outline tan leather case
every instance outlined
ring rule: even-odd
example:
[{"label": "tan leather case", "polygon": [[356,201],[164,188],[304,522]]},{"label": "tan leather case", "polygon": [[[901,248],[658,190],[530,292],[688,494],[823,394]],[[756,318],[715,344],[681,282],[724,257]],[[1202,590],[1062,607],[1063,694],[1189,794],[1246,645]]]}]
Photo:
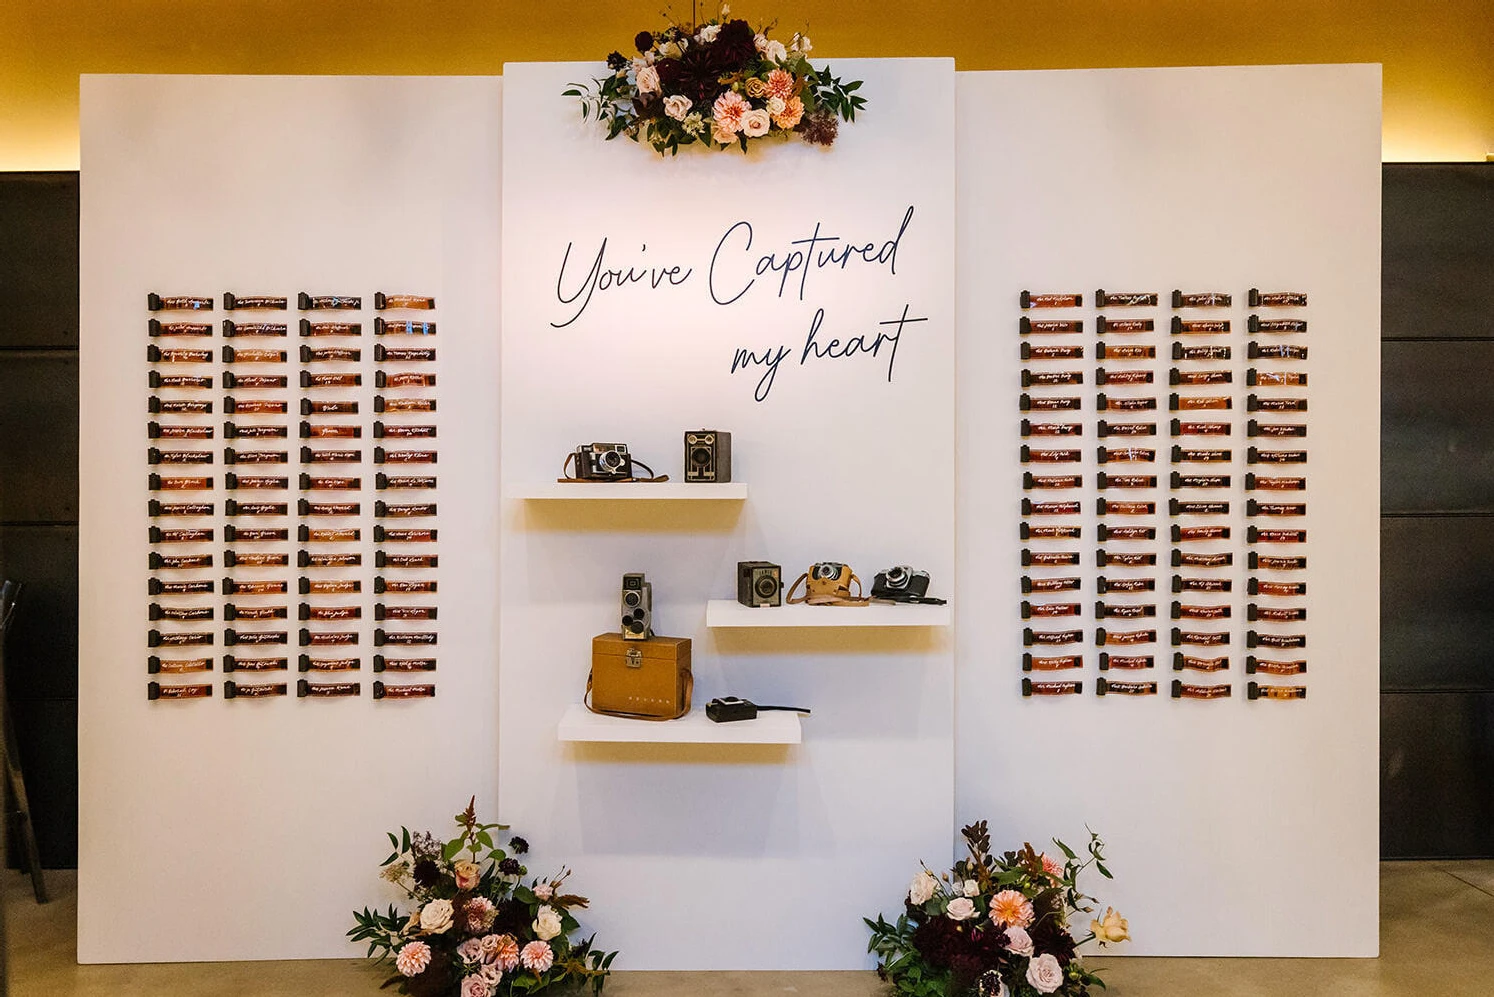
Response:
[{"label": "tan leather case", "polygon": [[689,638],[655,636],[643,641],[629,640],[614,632],[601,634],[593,638],[591,673],[589,677],[586,704],[592,712],[638,719],[669,720],[684,716],[690,710],[693,679],[691,671],[691,642]]}]

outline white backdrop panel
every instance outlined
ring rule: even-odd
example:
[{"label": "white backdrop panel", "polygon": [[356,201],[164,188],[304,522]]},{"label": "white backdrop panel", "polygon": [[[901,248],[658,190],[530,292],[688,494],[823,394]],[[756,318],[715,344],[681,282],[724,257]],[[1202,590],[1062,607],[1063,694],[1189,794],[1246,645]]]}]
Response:
[{"label": "white backdrop panel", "polygon": [[[472,792],[491,814],[496,796],[495,548],[500,86],[498,79],[434,78],[100,76],[82,82],[79,960],[87,962],[314,958],[362,954],[344,940],[350,910],[386,897],[376,876],[384,830],[404,824],[443,829]],[[438,308],[439,486],[441,541],[438,698],[402,703],[370,699],[371,619],[362,620],[363,695],[357,700],[225,702],[216,663],[211,701],[147,703],[145,384],[145,292],[215,294],[239,292],[372,294],[375,289],[435,294]],[[372,310],[362,315],[365,384],[371,383]],[[224,466],[213,465],[220,511]],[[364,593],[374,571],[365,552]],[[364,479],[375,471],[365,452]]]},{"label": "white backdrop panel", "polygon": [[[1134,955],[1373,956],[1377,950],[1378,707],[1379,71],[1378,66],[1302,66],[959,74],[959,535],[957,815],[961,822],[988,816],[997,841],[1083,840],[1086,822],[1107,837],[1116,882],[1093,885],[1132,919]],[[1156,675],[1163,691],[1157,698],[1094,697],[1096,648],[1087,645],[1084,697],[1020,698],[1019,539],[1017,296],[1023,287],[1036,291],[1114,291],[1229,290],[1240,298],[1250,286],[1310,292],[1311,406],[1308,466],[1309,532],[1309,700],[1299,703],[1245,702],[1240,633],[1230,651],[1235,698],[1221,702],[1173,701],[1168,696],[1170,647],[1160,647]],[[1085,454],[1094,452],[1093,386],[1085,383],[1086,421]],[[1092,552],[1082,566],[1086,599],[1094,595]],[[1158,590],[1162,632],[1170,595]],[[1170,347],[1165,331],[1149,340]]]},{"label": "white backdrop panel", "polygon": [[[501,680],[502,806],[547,857],[575,864],[577,889],[594,899],[586,919],[629,968],[850,968],[868,965],[860,916],[895,901],[919,856],[941,863],[950,853],[952,798],[952,643],[945,630],[707,631],[705,600],[732,597],[737,560],[771,559],[792,579],[813,560],[849,561],[868,584],[874,570],[905,562],[929,570],[945,595],[953,576],[953,66],[947,59],[836,62],[842,75],[865,79],[870,109],[828,152],[793,142],[742,154],[686,154],[669,160],[625,141],[605,143],[561,89],[603,71],[600,65],[511,65],[505,68],[503,477],[506,489],[556,478],[568,449],[595,440],[626,442],[658,471],[680,479],[683,430],[715,427],[733,432],[733,476],[751,489],[745,505],[628,503],[628,508],[506,500],[503,517]],[[617,628],[619,575],[644,570],[654,584],[657,632],[694,639],[697,709],[719,694],[814,708],[796,748],[560,745],[556,721],[583,693],[592,635]],[[882,259],[753,276],[759,258],[782,263],[818,232],[817,252],[870,245]],[[672,278],[588,289],[586,276],[605,244],[603,270],[679,266]],[[819,313],[818,345],[898,334],[875,354],[817,358],[805,345]],[[732,373],[737,349],[784,357],[770,379],[762,367]]]}]

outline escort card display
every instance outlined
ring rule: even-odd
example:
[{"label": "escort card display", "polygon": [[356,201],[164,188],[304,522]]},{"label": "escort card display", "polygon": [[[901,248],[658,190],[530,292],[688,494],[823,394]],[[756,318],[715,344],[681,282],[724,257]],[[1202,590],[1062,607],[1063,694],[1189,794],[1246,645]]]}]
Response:
[{"label": "escort card display", "polygon": [[[307,674],[293,685],[296,698],[360,697],[362,682],[317,680],[363,671],[424,674],[436,670],[436,657],[366,656],[368,648],[437,646],[437,476],[436,374],[421,368],[436,359],[434,297],[380,291],[370,296],[302,292],[290,296],[226,293],[219,296],[147,293],[147,497],[149,557],[148,699],[159,701],[211,698],[212,684],[190,680],[221,662],[224,700],[291,696],[290,670]],[[394,682],[374,682],[374,699],[421,699],[435,696],[435,685]],[[367,639],[361,620],[376,623]],[[366,348],[365,330],[380,339]]]},{"label": "escort card display", "polygon": [[[1305,699],[1307,686],[1276,683],[1306,673],[1307,513],[1307,451],[1306,292],[1250,289],[1244,295],[1206,289],[1095,291],[1091,309],[1082,293],[1022,290],[1019,297],[1021,517],[1020,537],[1021,692],[1024,697],[1082,696],[1089,656],[1100,675],[1091,685],[1097,696],[1156,696],[1162,689],[1178,700],[1232,699],[1240,672],[1252,678],[1239,689],[1248,701]],[[1099,571],[1090,594],[1075,569],[1092,557]],[[1092,505],[1099,517],[1091,539],[1078,519]],[[1098,469],[1091,480],[1082,470],[1088,448]],[[1154,676],[1168,667],[1181,675],[1166,683]],[[1093,595],[1092,629],[1085,626],[1088,595]],[[1235,621],[1246,625],[1240,648]]]}]

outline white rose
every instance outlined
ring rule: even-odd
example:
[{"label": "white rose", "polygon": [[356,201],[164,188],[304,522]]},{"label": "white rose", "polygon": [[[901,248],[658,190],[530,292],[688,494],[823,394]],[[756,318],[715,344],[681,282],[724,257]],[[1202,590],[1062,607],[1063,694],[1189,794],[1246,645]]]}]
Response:
[{"label": "white rose", "polygon": [[974,897],[979,895],[980,889],[977,881],[973,880],[966,880],[963,884],[962,892],[965,897]]},{"label": "white rose", "polygon": [[539,909],[532,927],[537,937],[543,941],[548,941],[560,934],[562,930],[561,919],[558,912],[553,908],[547,905],[542,905]]},{"label": "white rose", "polygon": [[683,121],[692,106],[692,102],[688,97],[681,95],[673,95],[665,98],[664,103],[665,112],[667,116],[676,120]]},{"label": "white rose", "polygon": [[974,916],[976,912],[975,906],[972,900],[966,897],[957,897],[949,902],[947,909],[947,914],[951,920],[962,921]]},{"label": "white rose", "polygon": [[762,53],[765,58],[776,63],[781,62],[787,59],[788,53],[786,48],[782,42],[775,40],[769,40],[762,49]]},{"label": "white rose", "polygon": [[752,138],[760,137],[767,134],[771,126],[771,118],[768,112],[762,109],[754,109],[747,112],[742,118],[742,131],[747,137]]},{"label": "white rose", "polygon": [[1030,958],[1033,954],[1033,943],[1028,933],[1023,928],[1016,926],[1009,926],[1005,931],[1009,950],[1016,955]]},{"label": "white rose", "polygon": [[714,42],[719,34],[721,28],[721,24],[712,24],[701,28],[696,36],[697,41],[703,44]]},{"label": "white rose", "polygon": [[712,139],[717,143],[723,145],[730,145],[736,143],[737,139],[737,134],[728,127],[724,127],[717,123],[713,122],[712,129]]},{"label": "white rose", "polygon": [[659,93],[661,89],[658,71],[652,66],[647,66],[637,72],[636,82],[640,94]]},{"label": "white rose", "polygon": [[1026,974],[1027,982],[1040,993],[1053,993],[1062,986],[1064,979],[1063,968],[1052,954],[1045,954],[1032,959],[1029,963]]},{"label": "white rose", "polygon": [[770,115],[775,117],[782,114],[787,106],[785,99],[776,96],[768,98],[765,108]]},{"label": "white rose", "polygon": [[791,42],[790,48],[794,51],[807,54],[813,49],[809,38],[803,34],[796,33]]},{"label": "white rose", "polygon": [[453,923],[453,906],[450,900],[438,899],[429,902],[420,912],[420,927],[422,931],[433,934],[442,934],[451,928]]},{"label": "white rose", "polygon": [[908,895],[909,902],[916,906],[923,906],[934,894],[938,885],[936,878],[930,873],[926,871],[922,871],[915,876],[909,888]]}]

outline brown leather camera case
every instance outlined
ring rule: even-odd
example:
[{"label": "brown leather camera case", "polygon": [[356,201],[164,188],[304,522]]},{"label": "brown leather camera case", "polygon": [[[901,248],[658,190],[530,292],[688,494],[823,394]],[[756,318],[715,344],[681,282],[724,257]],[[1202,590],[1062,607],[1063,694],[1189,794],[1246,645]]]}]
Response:
[{"label": "brown leather camera case", "polygon": [[689,712],[693,685],[691,669],[691,642],[689,638],[655,636],[645,640],[625,640],[618,632],[599,634],[593,640],[591,673],[588,678],[586,704],[592,712],[635,719],[656,720],[677,719]]}]

